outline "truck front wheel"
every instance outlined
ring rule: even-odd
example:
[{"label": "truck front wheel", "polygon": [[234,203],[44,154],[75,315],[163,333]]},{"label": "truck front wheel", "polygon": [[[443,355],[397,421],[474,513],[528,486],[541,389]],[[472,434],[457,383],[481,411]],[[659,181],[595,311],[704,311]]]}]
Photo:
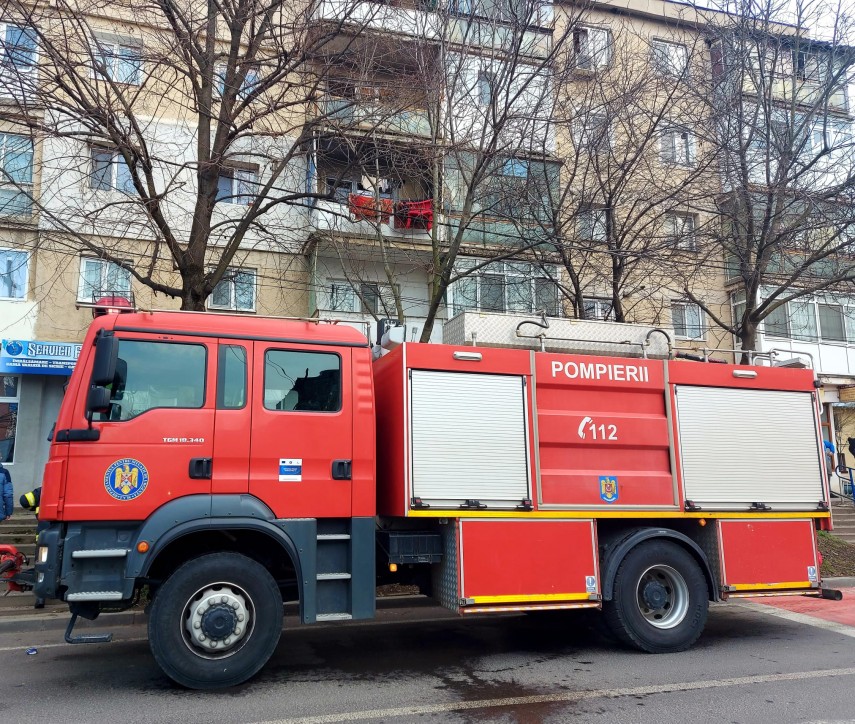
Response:
[{"label": "truck front wheel", "polygon": [[640,544],[628,552],[619,567],[615,579],[613,600],[604,603],[604,614],[609,628],[624,643],[649,653],[668,653],[686,650],[698,639],[705,625],[708,609],[708,589],[703,573],[694,558],[679,545],[663,540],[652,540]]},{"label": "truck front wheel", "polygon": [[273,654],[281,635],[283,612],[281,592],[271,574],[259,563],[241,554],[222,552],[202,556],[184,563],[161,586],[153,601],[148,624],[149,643],[154,658],[163,671],[178,684],[192,689],[210,689],[240,684],[258,672]]}]

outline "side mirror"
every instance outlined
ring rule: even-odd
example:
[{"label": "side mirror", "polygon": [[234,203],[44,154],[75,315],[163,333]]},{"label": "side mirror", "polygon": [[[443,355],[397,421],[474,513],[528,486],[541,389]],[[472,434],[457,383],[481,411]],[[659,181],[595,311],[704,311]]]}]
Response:
[{"label": "side mirror", "polygon": [[106,387],[100,386],[92,386],[89,391],[87,397],[86,409],[89,414],[104,413],[110,411],[111,401],[111,393]]},{"label": "side mirror", "polygon": [[112,331],[102,330],[97,337],[95,354],[90,385],[104,387],[112,383],[115,377],[118,353],[119,340],[114,336]]}]

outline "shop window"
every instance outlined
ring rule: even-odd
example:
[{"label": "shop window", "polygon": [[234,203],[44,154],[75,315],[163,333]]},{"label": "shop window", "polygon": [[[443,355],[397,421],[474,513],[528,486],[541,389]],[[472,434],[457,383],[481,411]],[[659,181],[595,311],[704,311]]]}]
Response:
[{"label": "shop window", "polygon": [[0,463],[14,463],[15,440],[20,396],[20,377],[12,375],[0,375]]},{"label": "shop window", "polygon": [[330,353],[301,352],[285,350],[268,350],[265,355],[264,392],[264,408],[270,410],[302,412],[335,412],[341,409],[341,359],[338,355]]}]

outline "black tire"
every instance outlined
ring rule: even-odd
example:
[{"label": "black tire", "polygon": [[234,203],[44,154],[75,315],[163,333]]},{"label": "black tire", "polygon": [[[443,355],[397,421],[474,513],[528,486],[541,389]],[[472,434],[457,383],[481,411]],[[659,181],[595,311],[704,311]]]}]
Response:
[{"label": "black tire", "polygon": [[651,540],[640,544],[629,551],[618,568],[615,580],[613,599],[604,603],[604,618],[612,633],[623,643],[649,653],[671,653],[686,650],[697,640],[704,628],[708,612],[709,594],[705,577],[697,562],[685,549],[674,543],[662,540]]},{"label": "black tire", "polygon": [[[148,624],[150,649],[156,661],[167,676],[184,687],[195,689],[212,689],[240,684],[255,675],[272,656],[281,635],[283,615],[283,601],[277,585],[270,573],[256,561],[238,553],[223,552],[205,555],[186,562],[173,573],[159,589],[152,604]],[[199,644],[191,634],[194,626],[200,639],[206,644]]]}]

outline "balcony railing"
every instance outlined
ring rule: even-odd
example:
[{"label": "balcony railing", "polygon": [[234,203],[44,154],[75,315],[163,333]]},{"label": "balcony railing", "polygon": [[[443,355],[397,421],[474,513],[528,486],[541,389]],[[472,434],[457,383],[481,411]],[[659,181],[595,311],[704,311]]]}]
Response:
[{"label": "balcony railing", "polygon": [[312,210],[313,225],[316,230],[333,232],[345,235],[371,238],[380,233],[384,238],[417,239],[428,241],[433,222],[432,200],[428,199],[413,201],[395,201],[386,198],[376,199],[371,195],[349,194],[347,204],[335,201],[319,201]]},{"label": "balcony railing", "polygon": [[324,98],[320,104],[319,112],[332,123],[345,127],[363,130],[373,130],[410,136],[431,137],[431,128],[427,111],[420,109],[398,110],[380,103],[368,103],[329,95]]},{"label": "balcony railing", "polygon": [[[776,100],[789,103],[794,102],[798,105],[809,106],[815,106],[827,93],[827,100],[828,108],[842,112],[848,111],[848,99],[845,87],[838,87],[831,89],[825,83],[795,78],[791,73],[764,78],[764,83],[771,83],[771,88],[766,88],[771,91],[772,97]],[[757,81],[751,73],[745,76],[743,90],[752,94],[757,92]]]}]

